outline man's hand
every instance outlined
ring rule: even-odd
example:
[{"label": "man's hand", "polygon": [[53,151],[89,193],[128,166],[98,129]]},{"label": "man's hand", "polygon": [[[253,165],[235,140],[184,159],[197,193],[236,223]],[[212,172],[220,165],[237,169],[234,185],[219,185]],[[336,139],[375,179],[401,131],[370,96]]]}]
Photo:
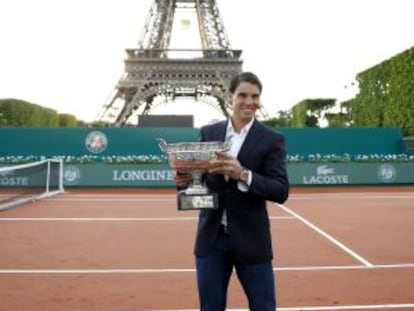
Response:
[{"label": "man's hand", "polygon": [[221,174],[226,175],[233,179],[238,180],[240,177],[243,168],[237,159],[222,151],[216,151],[217,159],[211,160],[210,162],[211,166],[208,171],[209,173],[214,174]]},{"label": "man's hand", "polygon": [[175,174],[174,179],[177,186],[181,188],[186,188],[191,183],[192,179],[191,173],[185,172],[176,171]]}]

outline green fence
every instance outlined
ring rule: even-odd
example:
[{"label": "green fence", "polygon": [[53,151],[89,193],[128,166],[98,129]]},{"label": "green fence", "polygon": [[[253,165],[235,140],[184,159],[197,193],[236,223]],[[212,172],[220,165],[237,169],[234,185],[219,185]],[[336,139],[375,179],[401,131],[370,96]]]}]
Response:
[{"label": "green fence", "polygon": [[[341,164],[337,163],[327,164],[320,164],[300,163],[298,164],[288,164],[289,179],[292,186],[342,185],[407,185],[414,184],[414,163],[353,163]],[[63,170],[63,182],[65,187],[174,187],[174,173],[168,165],[116,165],[99,163],[82,165],[66,164]],[[44,172],[37,172],[28,174],[11,172],[0,176],[0,187],[24,187],[44,185],[45,181]]]},{"label": "green fence", "polygon": [[[0,128],[0,156],[49,156],[64,155],[80,156],[87,155],[107,156],[120,155],[161,155],[156,138],[163,137],[167,142],[198,141],[198,129],[190,128],[105,128],[101,129],[79,128],[70,129],[66,128],[47,129],[43,128]],[[351,155],[364,154],[396,154],[403,153],[404,147],[400,128],[373,128],[319,129],[315,128],[297,129],[277,129],[285,134],[288,154],[306,156],[310,154],[340,154],[347,153]],[[306,163],[288,163],[289,178],[292,185],[302,186],[317,185],[356,185],[379,184],[414,184],[414,166],[413,162],[401,163],[358,163],[353,162],[328,164]],[[98,163],[86,165],[65,164],[64,169],[64,185],[68,187],[96,186],[159,187],[173,187],[173,173],[167,165],[113,165]],[[0,186],[10,186],[13,176],[0,176]]]},{"label": "green fence", "polygon": [[347,153],[353,156],[359,154],[396,154],[403,153],[405,149],[401,130],[397,128],[288,128],[279,130],[285,134],[288,154],[294,155],[295,154],[303,155],[314,154],[342,154]]},{"label": "green fence", "polygon": [[181,128],[108,128],[100,129],[78,128],[55,128],[51,129],[41,128],[0,128],[0,156],[15,155],[21,155],[25,156],[34,155],[43,155],[47,157],[57,155],[68,155],[79,156],[87,154],[100,156],[113,155],[152,154],[160,154],[160,150],[157,143],[156,138],[161,137],[168,141],[192,141],[198,139],[198,133],[197,129]]},{"label": "green fence", "polygon": [[[414,184],[414,163],[380,163],[316,164],[301,163],[299,164],[288,164],[289,179],[292,186],[319,186],[338,185],[342,186],[357,185],[407,185]],[[124,165],[91,164],[87,165],[65,165],[63,180],[65,188],[72,187],[176,187],[173,180],[174,174],[168,165]],[[16,186],[17,178],[26,182],[20,186],[27,186],[39,184],[37,175],[20,176],[8,175],[0,176],[0,186],[7,187]]]},{"label": "green fence", "polygon": [[[17,155],[27,156],[32,155],[42,155],[46,156],[61,155],[69,155],[78,156],[88,154],[93,154],[102,156],[111,155],[121,155],[160,154],[156,138],[163,137],[167,142],[192,141],[198,140],[198,129],[190,128],[107,128],[101,129],[79,128],[0,128],[0,156]],[[314,128],[297,129],[293,128],[277,129],[285,135],[288,155],[327,154],[340,154],[347,153],[351,155],[360,154],[398,154],[404,152],[404,145],[400,129],[396,128],[328,128],[324,129]]]}]

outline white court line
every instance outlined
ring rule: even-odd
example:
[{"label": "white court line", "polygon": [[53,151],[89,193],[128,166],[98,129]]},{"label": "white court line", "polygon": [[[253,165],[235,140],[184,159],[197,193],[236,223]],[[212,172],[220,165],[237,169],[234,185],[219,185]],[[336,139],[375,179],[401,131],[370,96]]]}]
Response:
[{"label": "white court line", "polygon": [[[414,303],[407,304],[389,304],[367,305],[346,305],[324,306],[314,306],[292,307],[277,307],[277,311],[319,311],[352,310],[372,310],[395,309],[401,309],[414,308]],[[156,309],[151,311],[199,311],[199,309]],[[225,309],[228,311],[248,311],[248,309]],[[151,310],[140,310],[143,311],[149,311]]]},{"label": "white court line", "polygon": [[[0,269],[0,274],[151,274],[174,273],[193,273],[197,270],[193,268],[183,268],[179,269],[165,268],[160,268],[158,269]],[[287,267],[283,267],[273,268],[274,271],[315,271],[338,270],[371,270],[378,269],[376,270],[391,269],[410,269],[414,268],[414,263],[412,264],[402,264],[380,265],[369,267],[363,265],[347,266],[309,266]]]},{"label": "white court line", "polygon": [[279,204],[275,204],[278,206],[283,210],[296,218],[327,239],[341,249],[353,257],[360,262],[369,267],[373,266],[374,265],[339,241],[310,222],[301,216],[283,205]]},{"label": "white court line", "polygon": [[[58,196],[51,197],[47,200],[58,201],[134,201],[165,201],[176,200],[176,194],[77,194],[65,193]],[[309,200],[317,198],[321,200],[329,200],[333,198],[340,198],[352,200],[369,199],[414,199],[414,193],[382,192],[346,192],[344,193],[304,193],[292,194],[289,196],[289,200]],[[1,194],[0,197],[7,196]]]},{"label": "white court line", "polygon": [[414,195],[366,195],[358,196],[358,194],[357,193],[353,193],[348,196],[342,195],[321,196],[317,195],[311,196],[307,195],[301,196],[293,196],[289,197],[289,200],[309,200],[317,198],[322,200],[339,199],[355,200],[368,199],[391,199],[389,200],[398,199],[413,199]]},{"label": "white court line", "polygon": [[365,265],[355,265],[333,266],[309,266],[287,267],[282,267],[274,268],[275,271],[312,271],[335,270],[361,270],[384,269],[402,269],[407,268],[411,269],[414,268],[414,263],[402,263],[400,264],[395,264],[375,265],[368,267]]},{"label": "white court line", "polygon": [[[397,198],[414,198],[414,186],[413,188],[413,192],[347,192],[325,193],[294,193],[290,194],[289,198],[295,199],[300,198],[312,198],[316,197],[321,198],[327,198],[336,197],[353,199],[356,198],[390,198],[388,199]],[[78,194],[64,193],[51,199],[58,200],[74,198],[103,198],[101,199],[110,198],[119,199],[126,198],[124,199],[139,198],[146,199],[159,198],[163,198],[176,199],[176,194],[103,194]]]},{"label": "white court line", "polygon": [[279,311],[318,311],[351,310],[369,310],[392,309],[401,309],[412,308],[414,307],[414,303],[409,304],[392,304],[370,305],[346,305],[338,306],[340,305],[334,306],[321,306],[299,307],[282,307],[276,309]]},{"label": "white court line", "polygon": [[51,198],[48,200],[59,201],[69,201],[69,202],[73,201],[102,202],[100,201],[117,202],[122,202],[127,201],[125,202],[134,201],[151,201],[149,202],[156,201],[175,201],[176,197],[157,196],[151,197],[104,197],[101,196],[97,197],[86,197],[82,198],[76,197],[71,197]]},{"label": "white court line", "polygon": [[15,222],[22,221],[63,221],[86,222],[84,221],[91,222],[113,221],[117,222],[118,221],[189,221],[198,220],[198,217],[139,217],[134,217],[122,218],[118,217],[110,218],[111,217],[103,218],[79,217],[22,217],[20,218],[0,218],[0,221],[17,221]]},{"label": "white court line", "polygon": [[[119,195],[64,195],[62,196],[56,196],[47,199],[51,201],[75,202],[79,201],[94,202],[100,202],[102,201],[113,202],[147,201],[149,202],[156,201],[167,202],[176,200],[176,195],[125,195],[127,196]],[[381,194],[375,195],[360,195],[360,193],[349,193],[345,195],[343,194],[320,195],[322,194],[292,195],[289,197],[288,201],[305,200],[314,200],[316,197],[319,200],[343,199],[350,200],[375,199],[387,200],[404,199],[414,199],[414,195],[385,195]]]},{"label": "white court line", "polygon": [[[116,217],[112,218],[108,217],[104,218],[79,217],[19,217],[21,218],[15,217],[12,218],[8,217],[0,218],[0,222],[3,221],[55,221],[78,221],[82,222],[85,221],[89,222],[102,221],[191,221],[198,220],[198,215],[193,217],[130,217],[126,218]],[[269,218],[272,220],[295,219],[295,217],[291,216],[270,216]]]}]

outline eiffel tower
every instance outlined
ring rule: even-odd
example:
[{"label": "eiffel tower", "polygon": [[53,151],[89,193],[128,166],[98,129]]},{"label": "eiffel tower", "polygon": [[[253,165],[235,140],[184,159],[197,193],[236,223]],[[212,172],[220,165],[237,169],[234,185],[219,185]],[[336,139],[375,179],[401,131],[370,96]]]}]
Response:
[{"label": "eiffel tower", "polygon": [[[126,49],[126,57],[124,61],[124,72],[107,104],[105,104],[98,118],[99,121],[106,122],[118,127],[136,123],[138,115],[149,114],[153,108],[162,103],[168,103],[180,98],[190,98],[189,104],[200,103],[208,104],[219,111],[227,118],[231,113],[231,105],[228,100],[228,88],[230,79],[236,74],[242,71],[241,50],[232,49],[220,15],[216,0],[153,0],[150,10],[137,47],[133,49]],[[196,21],[201,48],[195,49],[170,49],[171,37],[175,17],[179,11],[193,14]],[[181,19],[181,28],[191,28],[191,21],[187,19]],[[264,119],[268,117],[266,111],[262,107],[259,112]]]}]

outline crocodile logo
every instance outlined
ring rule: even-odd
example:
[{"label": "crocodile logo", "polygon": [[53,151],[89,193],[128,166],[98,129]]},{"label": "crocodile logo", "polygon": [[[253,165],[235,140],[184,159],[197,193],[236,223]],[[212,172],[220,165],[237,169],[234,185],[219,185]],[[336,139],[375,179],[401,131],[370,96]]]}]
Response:
[{"label": "crocodile logo", "polygon": [[317,175],[323,175],[334,174],[334,168],[331,168],[326,165],[320,165],[322,166],[318,166],[316,172],[317,170]]}]

